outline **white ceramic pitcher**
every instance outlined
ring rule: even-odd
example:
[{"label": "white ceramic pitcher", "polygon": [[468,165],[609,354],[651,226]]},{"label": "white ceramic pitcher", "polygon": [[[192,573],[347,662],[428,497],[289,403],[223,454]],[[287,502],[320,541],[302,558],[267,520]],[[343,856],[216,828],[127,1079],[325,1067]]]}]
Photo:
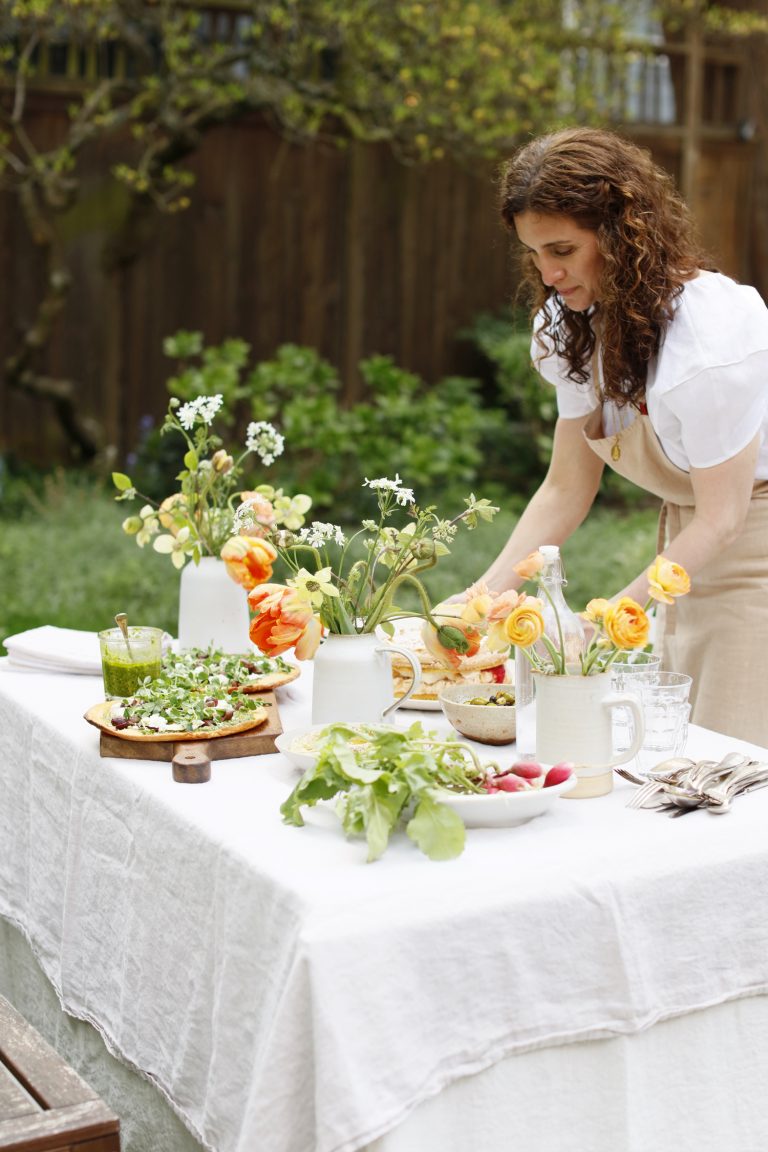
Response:
[{"label": "white ceramic pitcher", "polygon": [[[417,657],[407,649],[381,641],[374,633],[351,634],[327,634],[313,658],[312,720],[313,724],[340,721],[379,722],[386,719],[413,694],[421,682],[421,668]],[[397,653],[410,664],[413,680],[404,695],[395,700],[391,662],[392,653]]]},{"label": "white ceramic pitcher", "polygon": [[[582,676],[577,672],[567,675],[534,674],[536,693],[536,759],[545,764],[553,764],[564,760],[574,762],[579,784],[566,794],[569,798],[584,798],[606,794],[613,788],[613,767],[633,759],[641,747],[644,739],[643,713],[638,697],[630,692],[614,692],[611,685],[612,675],[608,671],[590,676]],[[628,708],[633,713],[634,737],[629,747],[622,751],[615,751],[613,743],[612,711],[618,707]]]}]

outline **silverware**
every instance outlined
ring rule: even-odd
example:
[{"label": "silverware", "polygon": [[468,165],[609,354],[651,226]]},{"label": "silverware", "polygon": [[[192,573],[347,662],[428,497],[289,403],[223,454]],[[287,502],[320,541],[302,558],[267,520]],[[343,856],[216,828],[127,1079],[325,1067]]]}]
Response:
[{"label": "silverware", "polygon": [[628,801],[627,807],[656,809],[674,818],[701,807],[720,813],[729,811],[735,796],[752,789],[768,785],[768,763],[760,763],[739,752],[727,753],[720,761],[704,760],[694,762],[683,757],[673,758],[656,766]]},{"label": "silverware", "polygon": [[745,791],[764,786],[768,783],[768,764],[756,762],[749,762],[739,768],[735,769],[731,776],[721,782],[703,790],[709,809],[714,813],[721,813],[729,810],[735,797]]}]

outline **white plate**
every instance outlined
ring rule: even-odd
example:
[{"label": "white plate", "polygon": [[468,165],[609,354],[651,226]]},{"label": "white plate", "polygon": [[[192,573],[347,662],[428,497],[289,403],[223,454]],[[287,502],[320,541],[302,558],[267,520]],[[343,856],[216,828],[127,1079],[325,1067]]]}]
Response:
[{"label": "white plate", "polygon": [[[542,814],[551,808],[559,796],[575,786],[577,778],[575,772],[568,779],[559,784],[544,788],[515,793],[500,792],[486,795],[476,794],[463,795],[435,789],[435,797],[456,811],[467,827],[504,827],[522,824]],[[278,735],[275,740],[276,747],[293,764],[303,772],[312,767],[317,758],[315,753],[294,748],[296,742],[305,740],[330,725],[320,724],[313,726],[289,730]]]},{"label": "white plate", "polygon": [[483,795],[479,794],[462,795],[442,790],[434,796],[452,809],[461,817],[466,827],[506,827],[522,824],[548,811],[562,794],[572,789],[578,783],[575,771],[566,781],[549,787],[514,793],[501,792]]},{"label": "white plate", "polygon": [[275,739],[275,746],[293,765],[303,771],[313,766],[316,760],[316,756],[310,752],[293,748],[294,743],[310,736],[312,732],[319,731],[328,725],[317,725],[312,727],[288,730],[281,733]]},{"label": "white plate", "polygon": [[[303,743],[311,739],[314,734],[330,727],[330,723],[324,723],[286,731],[275,737],[275,745],[281,753],[303,772],[312,767],[317,759],[317,754],[310,749],[298,748],[294,746],[299,742]],[[381,723],[375,727],[386,728],[395,728],[396,726]],[[354,727],[354,721],[349,725]]]},{"label": "white plate", "polygon": [[416,699],[410,698],[400,705],[398,710],[414,710],[438,712],[442,710],[438,699]]}]

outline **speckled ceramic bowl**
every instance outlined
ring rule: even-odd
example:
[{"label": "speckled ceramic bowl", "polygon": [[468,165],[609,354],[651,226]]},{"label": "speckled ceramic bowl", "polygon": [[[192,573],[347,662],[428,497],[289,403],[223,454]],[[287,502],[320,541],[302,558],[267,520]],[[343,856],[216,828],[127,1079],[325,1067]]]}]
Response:
[{"label": "speckled ceramic bowl", "polygon": [[509,683],[495,684],[466,683],[446,686],[440,694],[439,703],[444,713],[454,728],[469,739],[486,744],[501,745],[513,742],[516,737],[516,709],[514,705],[484,705],[467,703],[473,698],[482,697],[487,699],[502,691],[514,695],[514,685]]}]

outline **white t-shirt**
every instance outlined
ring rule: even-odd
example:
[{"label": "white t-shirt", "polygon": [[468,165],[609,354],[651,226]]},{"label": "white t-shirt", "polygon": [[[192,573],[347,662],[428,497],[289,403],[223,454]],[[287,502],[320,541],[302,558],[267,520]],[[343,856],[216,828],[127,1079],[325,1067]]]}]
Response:
[{"label": "white t-shirt", "polygon": [[[668,458],[683,471],[714,466],[736,455],[760,432],[761,444],[755,479],[768,479],[768,309],[755,288],[738,284],[719,273],[703,272],[687,283],[675,303],[674,317],[665,333],[658,355],[649,364],[646,391],[647,414]],[[565,418],[584,417],[598,405],[591,373],[583,385],[568,379],[565,360],[553,353],[543,356],[534,336],[531,347],[534,364],[544,378],[556,386],[559,415]],[[611,435],[634,419],[634,409],[607,402],[603,407],[604,434]]]}]

